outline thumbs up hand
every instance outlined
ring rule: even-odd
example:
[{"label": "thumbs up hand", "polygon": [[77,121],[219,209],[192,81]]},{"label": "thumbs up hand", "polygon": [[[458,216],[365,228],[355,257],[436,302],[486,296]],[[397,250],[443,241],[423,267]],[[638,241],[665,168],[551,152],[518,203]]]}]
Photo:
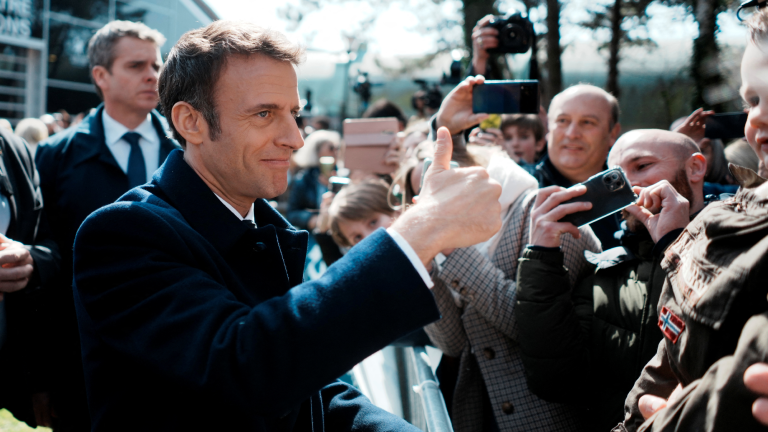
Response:
[{"label": "thumbs up hand", "polygon": [[451,169],[452,142],[449,131],[442,126],[438,131],[434,159],[426,173],[417,204],[413,206],[399,218],[391,228],[403,236],[426,265],[442,250],[470,246],[487,240],[501,228],[501,207],[498,201],[501,193],[501,185],[490,179],[486,170],[478,167]]}]

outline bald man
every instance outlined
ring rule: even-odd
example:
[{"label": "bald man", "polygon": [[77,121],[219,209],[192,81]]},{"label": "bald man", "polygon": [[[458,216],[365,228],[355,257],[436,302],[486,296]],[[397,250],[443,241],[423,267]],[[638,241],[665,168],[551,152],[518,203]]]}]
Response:
[{"label": "bald man", "polygon": [[622,225],[620,240],[622,245],[599,254],[586,253],[587,259],[597,267],[594,273],[578,283],[572,294],[568,289],[568,270],[562,266],[563,255],[559,248],[561,235],[568,233],[577,236],[579,231],[572,224],[556,222],[565,215],[590,208],[591,203],[559,204],[585,192],[583,186],[567,189],[557,186],[541,189],[531,217],[530,241],[518,268],[518,303],[516,307],[520,343],[529,388],[541,398],[554,402],[570,403],[588,408],[589,430],[609,430],[622,421],[624,400],[644,366],[655,354],[662,334],[658,326],[656,308],[665,277],[659,264],[665,249],[706,204],[702,190],[707,163],[693,140],[681,134],[659,130],[636,130],[623,135],[610,150],[608,165],[622,167],[639,197],[638,204],[628,207],[622,214],[628,223]]},{"label": "bald man", "polygon": [[[608,153],[621,131],[619,120],[619,105],[616,98],[601,88],[587,84],[579,84],[566,89],[553,98],[548,112],[549,130],[547,137],[547,154],[536,166],[534,173],[540,187],[555,186],[569,187],[607,169],[606,160]],[[431,138],[435,138],[437,127],[446,126],[452,134],[455,155],[466,151],[463,131],[475,127],[488,115],[472,113],[472,87],[485,83],[482,76],[467,78],[447,95],[432,122]],[[620,245],[614,235],[619,229],[619,217],[607,217],[590,225],[602,244],[602,248],[606,249]]]}]

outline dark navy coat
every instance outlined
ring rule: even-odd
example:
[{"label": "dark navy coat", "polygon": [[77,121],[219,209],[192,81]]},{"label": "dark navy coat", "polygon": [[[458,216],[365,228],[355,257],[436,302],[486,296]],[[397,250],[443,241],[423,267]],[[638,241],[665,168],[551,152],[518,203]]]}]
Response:
[{"label": "dark navy coat", "polygon": [[386,232],[377,231],[329,269],[321,279],[301,284],[308,233],[296,230],[263,200],[255,201],[256,229],[248,227],[223,205],[183,159],[183,151],[173,151],[149,184],[132,190],[116,202],[93,213],[80,228],[75,243],[75,300],[80,331],[88,399],[94,431],[149,430],[163,431],[216,430],[271,431],[416,430],[407,423],[371,405],[358,391],[334,379],[368,356],[403,335],[439,318],[434,298],[406,256]]},{"label": "dark navy coat", "polygon": [[[56,354],[56,370],[52,371],[59,383],[51,390],[60,423],[79,431],[88,429],[88,415],[83,384],[79,341],[71,288],[72,280],[73,246],[76,233],[80,225],[90,213],[114,201],[130,189],[127,176],[119,166],[106,144],[102,116],[104,108],[103,103],[78,125],[52,136],[38,146],[35,157],[40,176],[40,185],[45,203],[45,212],[62,256],[62,269],[56,283],[61,288],[55,292],[60,297],[52,300],[59,305],[50,318],[57,323],[54,346],[48,348]],[[160,138],[160,164],[172,150],[179,147],[178,143],[166,136],[167,125],[164,118],[156,111],[151,111],[152,124]]]}]

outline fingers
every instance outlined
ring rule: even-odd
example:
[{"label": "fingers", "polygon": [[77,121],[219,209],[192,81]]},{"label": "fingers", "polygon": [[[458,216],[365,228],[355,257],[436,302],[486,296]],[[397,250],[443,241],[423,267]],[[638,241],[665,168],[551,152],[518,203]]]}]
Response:
[{"label": "fingers", "polygon": [[752,410],[753,415],[757,421],[766,426],[768,426],[768,399],[764,398],[759,398],[753,403]]},{"label": "fingers", "polygon": [[637,205],[631,205],[627,207],[626,206],[625,210],[632,215],[638,219],[641,223],[647,227],[647,223],[650,218],[653,217],[653,213],[652,213],[645,208]]},{"label": "fingers", "polygon": [[433,162],[430,166],[427,173],[424,174],[428,176],[438,172],[446,171],[450,169],[450,163],[452,155],[452,142],[450,133],[446,127],[440,127],[437,132],[437,139],[435,143],[435,152]]},{"label": "fingers", "polygon": [[19,244],[15,242],[9,245],[6,243],[4,244],[9,246],[7,246],[4,250],[0,251],[0,266],[4,266],[4,264],[14,264],[27,261],[31,256],[28,250]]},{"label": "fingers", "polygon": [[762,396],[768,396],[768,364],[764,363],[756,363],[749,367],[744,374],[744,383],[748,389]]},{"label": "fingers", "polygon": [[[540,206],[535,206],[534,210],[539,214],[549,213],[553,209],[562,203],[578,196],[583,195],[586,191],[586,187],[582,185],[576,185],[576,186],[566,189],[559,188],[558,190],[547,191],[546,196]],[[544,190],[544,189],[538,191],[540,196]],[[537,195],[537,205],[539,202],[539,198]],[[588,203],[590,207],[585,209],[591,208],[591,203]]]},{"label": "fingers", "polygon": [[640,399],[638,403],[638,407],[641,413],[646,420],[660,410],[666,407],[667,401],[664,399],[657,396],[649,395],[643,395]]}]

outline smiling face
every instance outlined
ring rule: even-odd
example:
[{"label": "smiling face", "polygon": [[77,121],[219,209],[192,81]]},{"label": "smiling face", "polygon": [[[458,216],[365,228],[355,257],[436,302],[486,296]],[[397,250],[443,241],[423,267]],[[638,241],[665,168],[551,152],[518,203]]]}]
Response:
[{"label": "smiling face", "polygon": [[363,220],[355,221],[340,219],[338,223],[339,231],[347,240],[350,245],[354,246],[365,238],[372,234],[377,228],[389,228],[395,219],[391,216],[383,213],[375,213]]},{"label": "smiling face", "polygon": [[304,145],[295,118],[300,110],[296,73],[291,63],[274,60],[261,54],[247,56],[233,56],[228,59],[215,86],[215,106],[218,114],[221,133],[214,142],[207,133],[195,134],[197,142],[192,142],[188,137],[185,158],[211,188],[230,203],[234,202],[246,208],[258,198],[272,198],[281,194],[287,189],[287,172],[292,152]]},{"label": "smiling face", "polygon": [[611,104],[601,90],[586,87],[568,89],[553,99],[548,115],[549,121],[548,150],[549,158],[557,170],[573,183],[581,182],[602,170],[609,150],[618,135],[620,128],[618,123],[611,128]]},{"label": "smiling face", "polygon": [[159,73],[162,63],[159,47],[153,42],[127,36],[119,39],[113,48],[115,57],[110,70],[102,66],[95,66],[92,71],[95,82],[103,92],[106,107],[145,115],[157,106],[159,99],[157,84]]},{"label": "smiling face", "polygon": [[754,149],[760,160],[762,176],[767,173],[768,161],[768,54],[767,50],[768,44],[764,41],[758,45],[751,41],[747,45],[741,67],[742,85],[741,94],[748,108],[748,118],[745,127],[745,135],[750,146]]}]

